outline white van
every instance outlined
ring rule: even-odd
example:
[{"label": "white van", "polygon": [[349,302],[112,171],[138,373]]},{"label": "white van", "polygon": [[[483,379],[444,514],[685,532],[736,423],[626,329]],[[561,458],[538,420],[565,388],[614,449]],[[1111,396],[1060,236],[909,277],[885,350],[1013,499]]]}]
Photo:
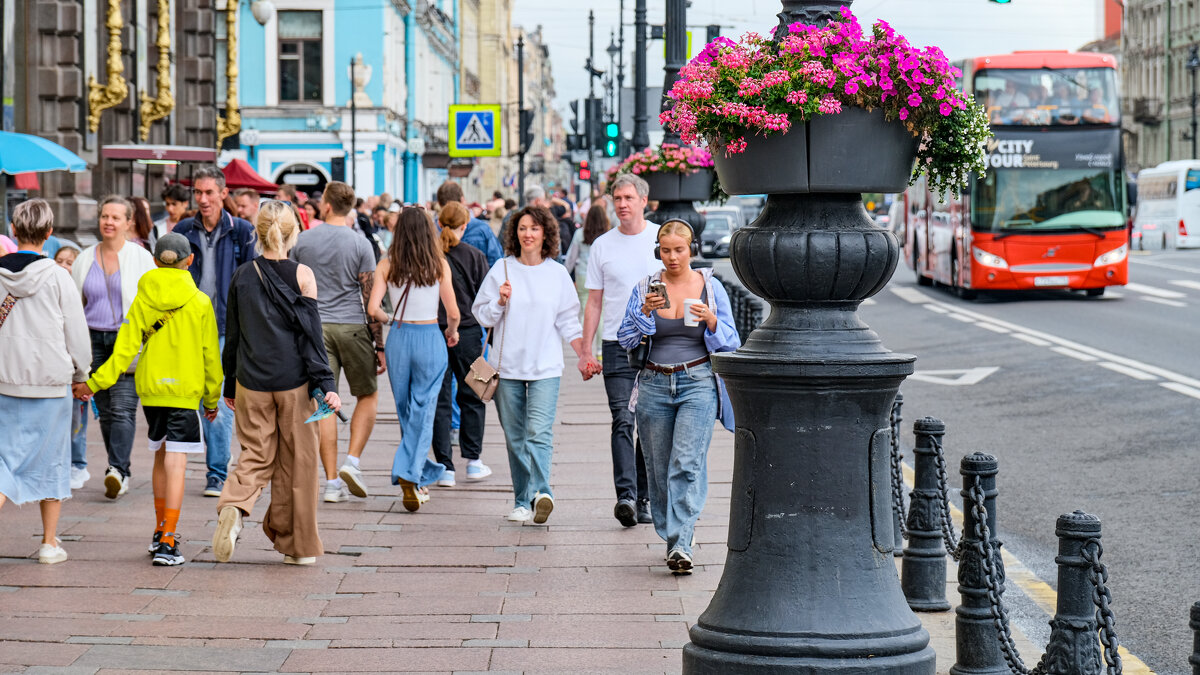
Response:
[{"label": "white van", "polygon": [[1132,245],[1137,249],[1179,248],[1200,247],[1200,161],[1190,160],[1182,160],[1163,163],[1156,167],[1139,172],[1137,182],[1137,209],[1133,224]]}]

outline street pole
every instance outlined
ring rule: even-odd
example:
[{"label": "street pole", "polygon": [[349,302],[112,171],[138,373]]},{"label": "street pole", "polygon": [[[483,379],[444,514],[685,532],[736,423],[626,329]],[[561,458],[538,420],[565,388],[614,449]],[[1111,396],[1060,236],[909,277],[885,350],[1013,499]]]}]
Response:
[{"label": "street pole", "polygon": [[[665,47],[664,79],[661,98],[660,113],[669,110],[674,105],[669,93],[677,79],[686,58],[686,47],[687,37],[686,16],[687,0],[666,0]],[[664,126],[664,134],[663,143],[680,144],[680,135],[668,126]]]},{"label": "street pole", "polygon": [[1192,159],[1197,159],[1197,132],[1198,128],[1197,109],[1198,100],[1197,97],[1197,71],[1200,70],[1200,47],[1193,45],[1190,50],[1189,58],[1187,66],[1191,76],[1191,97],[1190,101],[1191,107],[1191,151]]},{"label": "street pole", "polygon": [[517,43],[518,83],[518,131],[517,135],[518,151],[518,201],[521,206],[525,206],[525,158],[526,150],[522,136],[523,132],[521,118],[524,108],[524,71],[523,54],[525,42],[524,43],[523,34],[519,34]]},{"label": "street pole", "polygon": [[[620,0],[619,5],[618,38],[617,95],[617,120],[620,125],[622,121],[623,89],[624,79],[624,0]],[[624,157],[624,141],[622,132],[622,138],[618,139],[618,155]],[[0,5],[2,5],[3,0],[0,0]]]},{"label": "street pole", "polygon": [[350,94],[351,98],[350,102],[351,120],[351,150],[350,154],[351,174],[351,185],[352,189],[356,189],[356,104],[354,92],[355,58],[351,56],[350,65]]},{"label": "street pole", "polygon": [[647,48],[646,39],[646,24],[647,0],[635,0],[635,43],[634,66],[634,99],[632,147],[631,151],[638,151],[649,146],[649,139],[647,126],[646,103],[647,86],[646,79],[647,73],[646,52]]},{"label": "street pole", "polygon": [[587,130],[586,135],[587,139],[589,178],[589,187],[588,196],[590,199],[596,183],[596,169],[594,161],[594,146],[595,142],[593,131],[592,106],[591,101],[595,96],[594,86],[595,82],[594,51],[594,11],[589,10],[588,20],[589,30],[589,54],[587,63],[589,78],[589,102],[587,108],[588,115],[586,124]]}]

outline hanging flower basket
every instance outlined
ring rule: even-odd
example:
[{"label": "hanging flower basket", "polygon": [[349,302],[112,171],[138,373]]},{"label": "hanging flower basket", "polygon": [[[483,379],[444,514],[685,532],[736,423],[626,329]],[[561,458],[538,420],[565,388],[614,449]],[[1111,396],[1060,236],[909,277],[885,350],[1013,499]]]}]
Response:
[{"label": "hanging flower basket", "polygon": [[630,156],[608,171],[609,180],[622,173],[632,173],[646,180],[650,187],[650,199],[660,201],[708,201],[717,196],[723,199],[724,195],[717,184],[712,170],[714,159],[710,152],[704,148],[665,143],[657,148],[647,148]]},{"label": "hanging flower basket", "polygon": [[954,84],[959,73],[936,47],[915,48],[883,21],[876,23],[871,34],[865,35],[849,9],[841,8],[841,19],[822,27],[795,24],[775,40],[749,32],[738,42],[719,37],[683,68],[670,94],[676,104],[659,118],[688,142],[708,141],[722,183],[729,194],[772,192],[900,192],[907,183],[926,173],[933,191],[955,194],[965,186],[970,173],[984,171],[984,145],[991,134],[983,107],[969,100]]}]

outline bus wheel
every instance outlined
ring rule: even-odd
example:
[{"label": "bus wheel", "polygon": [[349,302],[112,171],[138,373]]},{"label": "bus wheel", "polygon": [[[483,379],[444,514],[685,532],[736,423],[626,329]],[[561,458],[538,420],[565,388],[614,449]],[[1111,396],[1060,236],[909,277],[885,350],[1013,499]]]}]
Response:
[{"label": "bus wheel", "polygon": [[976,291],[959,285],[960,265],[956,255],[951,262],[951,286],[956,295],[966,300],[974,300],[977,295]]},{"label": "bus wheel", "polygon": [[1094,288],[1086,289],[1086,293],[1087,297],[1099,297],[1104,295],[1106,289],[1103,287],[1098,288]]},{"label": "bus wheel", "polygon": [[920,286],[925,286],[927,287],[932,285],[932,279],[924,276],[921,271],[919,255],[916,249],[916,243],[914,240],[914,245],[912,257],[912,262],[917,284]]}]

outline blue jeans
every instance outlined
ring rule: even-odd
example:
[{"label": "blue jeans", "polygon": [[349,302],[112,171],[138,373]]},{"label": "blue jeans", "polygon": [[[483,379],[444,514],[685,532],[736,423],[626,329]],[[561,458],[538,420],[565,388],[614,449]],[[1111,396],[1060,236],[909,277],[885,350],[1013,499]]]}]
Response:
[{"label": "blue jeans", "polygon": [[716,382],[710,365],[706,363],[680,372],[668,374],[645,370],[640,374],[636,416],[647,467],[650,507],[656,531],[667,543],[668,552],[678,548],[691,555],[694,528],[707,497],[707,455],[713,431],[718,402]]},{"label": "blue jeans", "polygon": [[[133,375],[122,373],[110,388],[95,393],[94,399],[97,405],[102,436],[108,457],[108,464],[127,478],[130,474],[130,458],[135,434],[137,406],[139,401]],[[93,372],[111,357],[118,332],[90,330],[93,357],[92,366]]]},{"label": "blue jeans", "polygon": [[436,324],[393,324],[387,335],[385,353],[388,375],[395,401],[402,439],[395,453],[391,475],[393,484],[398,484],[401,479],[423,487],[436,481],[446,468],[428,457],[432,439],[437,400],[448,363],[446,344],[442,332]]},{"label": "blue jeans", "polygon": [[[218,414],[215,421],[209,422],[203,415],[203,408],[200,409],[203,435],[206,446],[206,460],[207,468],[206,477],[210,479],[215,478],[223,482],[227,477],[228,467],[231,456],[231,446],[234,422],[234,414],[225,403],[223,395],[218,404]],[[223,351],[225,343],[225,338],[222,334],[219,338],[219,348]]]},{"label": "blue jeans", "polygon": [[87,447],[87,428],[88,418],[91,413],[91,404],[72,399],[71,442],[71,462],[73,468],[86,469],[87,465],[86,451]]},{"label": "blue jeans", "polygon": [[560,377],[529,381],[523,380],[500,379],[495,396],[496,408],[505,437],[516,506],[531,507],[533,498],[539,493],[553,496],[550,486],[550,476],[553,445],[553,423],[555,419]]}]

